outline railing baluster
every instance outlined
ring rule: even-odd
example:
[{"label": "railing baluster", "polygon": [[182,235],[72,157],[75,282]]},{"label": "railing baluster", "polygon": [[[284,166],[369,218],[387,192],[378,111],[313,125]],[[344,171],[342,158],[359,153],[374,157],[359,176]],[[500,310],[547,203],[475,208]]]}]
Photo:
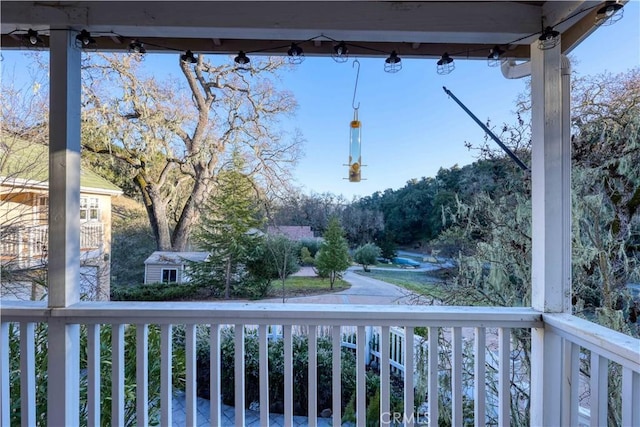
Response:
[{"label": "railing baluster", "polygon": [[592,427],[607,425],[608,381],[608,360],[592,350],[591,355],[590,402],[590,423]]},{"label": "railing baluster", "polygon": [[452,397],[452,426],[462,426],[463,422],[462,403],[462,337],[462,331],[460,327],[452,327],[452,347],[451,366],[452,370],[451,379],[451,385],[452,389],[451,393]]},{"label": "railing baluster", "polygon": [[474,351],[475,355],[474,368],[474,423],[476,427],[486,426],[486,329],[482,327],[475,327]]},{"label": "railing baluster", "polygon": [[439,414],[438,411],[438,327],[428,327],[428,379],[428,397],[429,419],[429,427],[437,427]]},{"label": "railing baluster", "polygon": [[332,328],[332,401],[333,425],[340,426],[342,421],[341,420],[342,415],[341,410],[341,326],[335,324]]},{"label": "railing baluster", "polygon": [[101,400],[100,385],[101,381],[100,332],[101,328],[99,324],[86,324],[87,332],[87,423],[88,427],[98,427],[101,425],[100,420],[101,410],[100,406]]},{"label": "railing baluster", "polygon": [[283,325],[284,353],[284,404],[285,402],[284,411],[284,427],[293,427],[293,390],[294,386],[293,381],[293,364],[292,341],[292,325]]},{"label": "railing baluster", "polygon": [[638,403],[640,400],[640,373],[635,372],[629,368],[623,367],[622,386],[622,426],[636,426],[640,425],[640,406]]},{"label": "railing baluster", "polygon": [[235,426],[242,427],[245,425],[245,366],[244,361],[245,357],[244,340],[244,325],[240,324],[236,324],[234,330],[234,338],[235,358],[234,362],[235,398]]},{"label": "railing baluster", "polygon": [[136,324],[136,415],[137,425],[142,426],[148,425],[148,324]]},{"label": "railing baluster", "polygon": [[563,362],[564,362],[561,388],[562,386],[562,404],[561,425],[565,426],[578,427],[579,399],[579,346],[564,338],[563,343]]},{"label": "railing baluster", "polygon": [[222,426],[221,399],[221,369],[220,334],[220,327],[217,323],[210,325],[210,419],[211,425],[218,426]]},{"label": "railing baluster", "polygon": [[404,367],[404,405],[405,427],[413,427],[415,423],[414,412],[414,369],[415,348],[414,327],[407,326],[405,329],[405,341],[408,347],[407,351],[405,352]]},{"label": "railing baluster", "polygon": [[268,351],[268,325],[259,325],[259,375],[260,379],[259,381],[260,393],[259,397],[260,401],[260,426],[269,426],[269,374]]},{"label": "railing baluster", "polygon": [[9,359],[10,355],[9,350],[9,322],[1,322],[0,327],[0,408],[0,426],[10,426],[10,378]]},{"label": "railing baluster", "polygon": [[356,425],[359,427],[364,427],[366,424],[366,372],[365,349],[366,343],[364,326],[357,326],[356,344],[357,346],[356,355],[357,359],[356,364]]},{"label": "railing baluster", "polygon": [[111,425],[124,426],[124,403],[125,399],[124,388],[124,349],[125,345],[124,338],[125,324],[111,324],[112,342],[112,352],[111,356],[112,370],[112,402],[111,407],[112,411],[111,420]]},{"label": "railing baluster", "polygon": [[168,427],[172,427],[172,391],[172,329],[172,325],[168,324],[163,324],[161,327],[161,395],[160,399],[161,413],[161,426]]},{"label": "railing baluster", "polygon": [[[380,424],[384,425],[385,422],[389,423],[390,411],[390,362],[389,358],[390,350],[390,326],[384,326],[381,328],[380,339]],[[409,375],[405,371],[405,376]]]},{"label": "railing baluster", "polygon": [[498,426],[510,426],[510,408],[511,404],[510,383],[510,342],[511,328],[499,328],[499,348],[498,399]]},{"label": "railing baluster", "polygon": [[22,426],[36,426],[35,397],[36,386],[35,381],[35,323],[20,322],[20,367],[21,415]]},{"label": "railing baluster", "polygon": [[317,385],[318,387],[317,378],[317,325],[309,325],[308,342],[308,387],[309,391],[308,408],[308,417],[309,427],[317,427]]},{"label": "railing baluster", "polygon": [[572,386],[571,391],[571,416],[570,425],[571,427],[578,426],[579,403],[580,386],[579,388],[580,380],[580,345],[574,344],[571,351],[571,382]]},{"label": "railing baluster", "polygon": [[185,326],[186,343],[185,341],[186,371],[186,382],[185,386],[186,390],[186,426],[197,426],[197,401],[196,380],[197,376],[196,369],[196,326],[193,324],[189,324]]}]

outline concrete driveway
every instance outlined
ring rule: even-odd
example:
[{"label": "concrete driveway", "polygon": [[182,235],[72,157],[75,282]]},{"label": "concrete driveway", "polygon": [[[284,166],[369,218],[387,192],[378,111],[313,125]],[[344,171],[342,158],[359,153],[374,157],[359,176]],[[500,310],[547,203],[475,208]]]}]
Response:
[{"label": "concrete driveway", "polygon": [[[379,304],[383,305],[394,304],[408,304],[415,299],[415,295],[406,289],[375,279],[359,275],[353,271],[363,269],[360,267],[350,267],[344,275],[343,279],[352,285],[350,288],[340,292],[301,297],[285,298],[285,303],[303,303],[307,304],[311,303],[326,304]],[[282,302],[281,298],[273,299],[263,300],[260,302]],[[304,270],[299,275],[305,275]]]}]

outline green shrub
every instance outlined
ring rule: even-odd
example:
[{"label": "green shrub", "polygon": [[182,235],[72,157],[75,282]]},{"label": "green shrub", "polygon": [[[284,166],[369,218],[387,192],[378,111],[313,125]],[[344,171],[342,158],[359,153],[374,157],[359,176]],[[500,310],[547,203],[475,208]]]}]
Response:
[{"label": "green shrub", "polygon": [[116,286],[111,288],[111,301],[169,301],[187,299],[191,299],[197,296],[201,290],[200,287],[190,284],[177,284],[154,283],[150,284],[145,284],[130,286]]},{"label": "green shrub", "polygon": [[300,251],[300,260],[302,265],[307,266],[314,266],[315,264],[315,260],[308,248],[303,246]]},{"label": "green shrub", "polygon": [[368,243],[364,245],[357,248],[355,252],[353,257],[354,261],[362,266],[364,271],[369,271],[368,267],[371,265],[375,265],[377,261],[377,258],[381,256],[381,250],[376,244]]},{"label": "green shrub", "polygon": [[310,256],[313,258],[315,257],[317,252],[319,251],[322,244],[322,240],[318,238],[313,238],[315,239],[306,238],[308,239],[302,239],[299,243],[301,248],[306,248],[309,252]]},{"label": "green shrub", "polygon": [[[308,409],[308,339],[306,335],[294,335],[292,339],[293,355],[293,394],[296,398],[293,414],[306,416]],[[282,339],[271,339],[269,343],[269,390],[270,412],[281,413],[284,407],[284,344]],[[319,337],[317,343],[317,407],[319,412],[326,408],[332,408],[332,346],[330,337]],[[234,361],[235,352],[234,345],[234,328],[225,328],[220,330],[221,362],[221,392],[222,402],[229,405],[234,405],[235,382]],[[245,329],[245,400],[247,407],[254,401],[259,401],[259,346],[257,330]],[[197,383],[198,397],[210,398],[209,382],[210,378],[210,357],[208,333],[204,333],[198,336],[197,351]],[[345,407],[355,392],[355,382],[356,360],[353,351],[342,348],[342,406]]]}]

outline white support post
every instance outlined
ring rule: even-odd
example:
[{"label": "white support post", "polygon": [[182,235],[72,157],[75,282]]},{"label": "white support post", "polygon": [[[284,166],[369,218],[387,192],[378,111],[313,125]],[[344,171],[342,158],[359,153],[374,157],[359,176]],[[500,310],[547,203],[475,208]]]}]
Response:
[{"label": "white support post", "polygon": [[[571,246],[570,139],[569,134],[568,75],[565,80],[561,77],[562,61],[560,45],[548,50],[540,50],[535,42],[531,46],[532,145],[532,307],[540,311],[555,313],[570,312],[571,288]],[[563,354],[561,337],[536,327],[532,332],[531,417],[531,425],[555,426],[561,424],[561,384],[563,363],[559,362]]]},{"label": "white support post", "polygon": [[[80,233],[79,214],[80,180],[81,53],[75,46],[75,31],[53,31],[50,36],[49,184],[49,247],[56,250],[49,250],[48,267],[48,304],[50,308],[64,308],[79,301]],[[63,319],[49,322],[48,334],[49,350],[48,366],[48,425],[70,426],[79,425],[79,325],[67,325]]]},{"label": "white support post", "polygon": [[49,247],[53,249],[48,252],[48,302],[50,308],[66,307],[79,301],[80,231],[79,207],[80,199],[80,163],[81,57],[81,53],[75,46],[75,31],[53,31],[50,37],[50,77],[49,160]]}]

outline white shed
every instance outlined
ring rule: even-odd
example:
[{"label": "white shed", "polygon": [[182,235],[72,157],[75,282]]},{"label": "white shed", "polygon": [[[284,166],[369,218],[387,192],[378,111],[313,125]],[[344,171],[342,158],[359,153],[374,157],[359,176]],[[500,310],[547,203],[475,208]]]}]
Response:
[{"label": "white shed", "polygon": [[189,261],[198,262],[205,261],[210,253],[206,252],[185,252],[155,251],[145,261],[145,274],[144,283],[184,283],[189,281],[188,277],[185,273],[185,269]]}]

